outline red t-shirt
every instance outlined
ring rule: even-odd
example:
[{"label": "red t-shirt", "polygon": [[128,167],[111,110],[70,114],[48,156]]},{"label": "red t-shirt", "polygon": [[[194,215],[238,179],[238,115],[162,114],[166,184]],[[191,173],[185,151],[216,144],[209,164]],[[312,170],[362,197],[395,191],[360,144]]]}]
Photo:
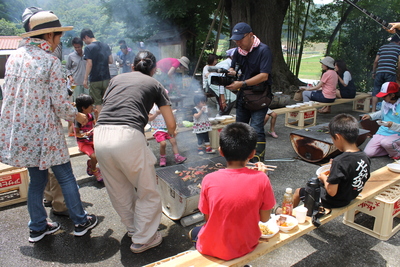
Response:
[{"label": "red t-shirt", "polygon": [[210,215],[208,220],[199,233],[196,248],[203,254],[212,256],[226,260],[240,257],[254,250],[258,244],[261,233],[258,224],[260,220],[259,211],[272,209],[275,204],[275,200],[273,190],[268,177],[265,173],[245,168],[239,169],[222,169],[216,172],[206,175],[202,182],[202,186],[199,203],[199,208],[202,213]]},{"label": "red t-shirt", "polygon": [[157,63],[157,68],[162,69],[160,70],[164,73],[168,73],[171,67],[178,68],[180,65],[180,63],[178,59],[174,58],[166,58],[159,60]]}]

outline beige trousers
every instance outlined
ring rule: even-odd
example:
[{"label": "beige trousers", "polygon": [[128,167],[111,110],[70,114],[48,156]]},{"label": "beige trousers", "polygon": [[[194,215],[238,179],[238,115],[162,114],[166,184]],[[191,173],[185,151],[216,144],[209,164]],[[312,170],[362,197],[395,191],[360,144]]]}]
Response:
[{"label": "beige trousers", "polygon": [[48,171],[48,182],[45,189],[44,194],[44,198],[48,201],[52,202],[52,206],[54,211],[58,212],[62,212],[67,210],[66,204],[65,203],[63,194],[60,186],[51,168],[49,168]]},{"label": "beige trousers", "polygon": [[147,141],[143,133],[129,126],[115,125],[98,125],[94,131],[94,144],[96,155],[112,205],[121,218],[122,223],[126,226],[128,231],[133,231],[132,242],[139,244],[145,244],[153,237],[159,226],[161,218],[161,200],[160,195],[157,189],[155,168],[156,158],[153,153],[147,145]]}]

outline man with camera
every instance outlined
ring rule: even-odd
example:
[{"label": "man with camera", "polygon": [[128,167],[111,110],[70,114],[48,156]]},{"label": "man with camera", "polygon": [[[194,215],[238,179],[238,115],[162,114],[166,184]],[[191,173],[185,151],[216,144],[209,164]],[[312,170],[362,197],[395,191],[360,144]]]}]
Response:
[{"label": "man with camera", "polygon": [[239,122],[249,123],[257,132],[258,136],[256,150],[256,154],[252,161],[264,161],[265,143],[264,119],[267,113],[268,107],[272,99],[271,87],[272,81],[270,76],[272,69],[272,54],[269,47],[263,43],[254,35],[250,26],[244,22],[240,22],[233,27],[231,39],[236,43],[238,47],[232,58],[231,68],[229,70],[229,75],[235,76],[238,71],[238,66],[242,73],[238,80],[225,87],[232,91],[238,91],[237,97],[236,116],[236,121]]}]

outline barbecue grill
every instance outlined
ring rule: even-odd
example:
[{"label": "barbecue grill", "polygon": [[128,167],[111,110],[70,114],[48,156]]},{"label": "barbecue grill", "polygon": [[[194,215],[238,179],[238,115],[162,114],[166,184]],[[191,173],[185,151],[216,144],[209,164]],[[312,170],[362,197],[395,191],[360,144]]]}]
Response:
[{"label": "barbecue grill", "polygon": [[[340,153],[340,152],[333,143],[331,136],[330,136],[328,127],[329,123],[322,124],[305,129],[293,131],[290,135],[291,143],[295,151],[300,158],[308,162],[318,162],[328,157],[332,157]],[[365,141],[369,134],[369,130],[359,129],[359,133],[358,138],[356,143],[358,147]]]},{"label": "barbecue grill", "polygon": [[[177,220],[185,216],[198,212],[198,204],[200,192],[200,185],[205,175],[209,173],[213,172],[226,166],[226,161],[224,157],[220,156],[210,159],[206,159],[192,163],[185,163],[156,169],[157,177],[157,184],[160,191],[162,202],[162,209],[164,214],[172,220]],[[191,178],[186,178],[188,174]]]}]

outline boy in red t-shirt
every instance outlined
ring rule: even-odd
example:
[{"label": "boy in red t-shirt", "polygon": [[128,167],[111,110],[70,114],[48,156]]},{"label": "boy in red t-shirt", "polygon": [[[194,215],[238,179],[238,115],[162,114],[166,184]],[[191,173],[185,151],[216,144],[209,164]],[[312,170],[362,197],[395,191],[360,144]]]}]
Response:
[{"label": "boy in red t-shirt", "polygon": [[94,151],[93,138],[93,132],[95,123],[95,119],[92,114],[92,111],[97,119],[98,115],[98,111],[93,107],[94,101],[90,95],[82,94],[76,98],[76,107],[78,111],[85,114],[88,119],[88,123],[83,126],[79,123],[75,121],[75,126],[76,138],[78,145],[80,151],[88,155],[90,159],[87,162],[87,174],[90,176],[95,176],[98,182],[104,182],[99,168],[96,167],[97,163],[97,159]]},{"label": "boy in red t-shirt", "polygon": [[205,176],[203,180],[199,203],[199,210],[204,214],[206,222],[204,226],[192,229],[189,236],[200,253],[227,260],[240,257],[254,250],[258,244],[261,233],[258,225],[259,221],[265,222],[269,220],[271,211],[275,204],[274,193],[268,177],[265,173],[265,165],[257,163],[258,170],[250,169],[246,167],[248,160],[253,158],[257,141],[257,132],[246,123],[233,123],[226,126],[220,133],[220,154],[226,158],[228,167]]}]

